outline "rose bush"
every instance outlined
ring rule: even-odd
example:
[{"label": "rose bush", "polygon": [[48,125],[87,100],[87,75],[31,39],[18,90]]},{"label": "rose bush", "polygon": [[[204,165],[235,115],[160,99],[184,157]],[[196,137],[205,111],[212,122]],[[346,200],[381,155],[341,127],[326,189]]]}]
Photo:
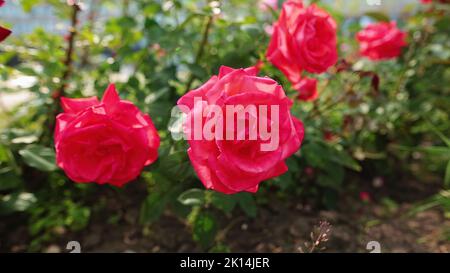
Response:
[{"label": "rose bush", "polygon": [[93,182],[101,184],[107,183],[116,186],[122,186],[136,178],[141,172],[143,167],[152,163],[157,159],[160,140],[152,121],[148,115],[141,113],[139,109],[130,102],[120,99],[112,83],[105,92],[101,102],[95,97],[78,99],[62,98],[61,102],[64,113],[58,115],[54,137],[57,163],[73,181],[80,183]]},{"label": "rose bush", "polygon": [[[27,100],[17,105],[0,106],[0,228],[7,227],[0,251],[43,251],[76,232],[85,251],[96,250],[99,243],[84,247],[84,235],[108,223],[99,241],[108,241],[110,233],[129,240],[130,234],[116,234],[124,230],[133,230],[131,237],[148,241],[169,238],[151,225],[176,221],[175,231],[182,237],[188,229],[202,248],[191,247],[196,251],[234,251],[236,244],[232,225],[246,222],[251,232],[260,219],[248,220],[273,211],[315,214],[322,209],[365,212],[369,205],[391,204],[399,193],[392,190],[413,184],[414,191],[427,187],[426,197],[440,182],[443,190],[450,186],[449,148],[448,87],[448,6],[436,1],[429,5],[420,4],[395,18],[402,30],[392,28],[390,14],[381,13],[389,1],[367,13],[352,12],[346,1],[255,1],[142,0],[114,2],[115,16],[107,16],[112,1],[98,0],[95,5],[79,5],[79,1],[32,1],[9,1],[0,10],[1,26],[4,18],[18,31],[0,44],[0,100],[25,94]],[[184,132],[179,117],[170,115],[177,101],[191,119],[202,117],[204,131],[214,131],[213,113],[200,114],[195,107],[195,96],[200,97],[198,105],[223,107],[242,105],[280,106],[279,147],[271,151],[260,151],[262,140],[182,140],[171,137]],[[23,28],[6,14],[21,4],[36,29]],[[177,247],[177,235],[172,242],[146,248],[158,251],[181,251],[192,245],[183,236],[183,246]],[[34,8],[53,11],[50,26],[37,19]],[[102,101],[88,96],[100,96],[111,81],[116,83],[123,101],[112,90]],[[358,49],[362,44],[370,57],[381,58],[386,52],[391,56],[388,62],[369,62]],[[65,112],[58,117],[58,128],[53,139],[55,117],[59,112],[60,96],[85,99],[62,99]],[[433,205],[448,203],[448,192],[433,199]],[[403,31],[409,36],[407,47],[402,44]],[[248,67],[257,64],[253,69],[232,69],[227,67]],[[188,136],[194,132],[192,127],[184,126]],[[365,30],[367,24],[384,26]],[[302,121],[306,134],[302,141],[302,126],[297,120]],[[120,189],[108,185],[122,185],[136,179]],[[244,137],[251,128],[247,126],[242,130]],[[159,129],[160,147],[154,127]],[[360,193],[367,193],[370,198],[360,198]],[[356,38],[361,30],[361,44]],[[242,120],[251,121],[248,114]]]}]

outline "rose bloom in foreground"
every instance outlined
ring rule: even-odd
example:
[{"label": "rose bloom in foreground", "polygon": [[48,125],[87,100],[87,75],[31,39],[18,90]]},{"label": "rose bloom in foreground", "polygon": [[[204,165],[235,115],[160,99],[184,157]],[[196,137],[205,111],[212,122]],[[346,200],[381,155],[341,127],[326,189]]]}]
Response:
[{"label": "rose bloom in foreground", "polygon": [[[245,191],[255,193],[262,181],[281,175],[288,170],[285,160],[299,149],[304,136],[303,124],[290,114],[292,102],[278,83],[268,77],[256,77],[257,69],[254,67],[243,69],[233,69],[222,65],[218,76],[214,76],[201,87],[189,92],[179,99],[178,105],[187,115],[184,125],[184,131],[188,138],[189,147],[188,155],[199,178],[206,188],[229,194]],[[226,108],[231,106],[235,107],[239,105],[244,107],[251,106],[259,107],[263,106],[270,110],[274,106],[279,109],[277,128],[278,145],[273,149],[265,151],[260,146],[269,142],[267,139],[263,140],[260,135],[251,140],[248,135],[253,128],[249,128],[251,112],[240,117],[245,123],[244,129],[237,130],[235,125],[239,123],[237,115],[233,115],[234,124],[233,133],[236,138],[195,139],[195,119],[202,119],[204,125],[218,116],[206,110],[204,112],[197,109],[208,109],[208,106],[216,106],[222,109],[221,113],[226,113]],[[227,125],[220,127],[216,124],[214,131],[216,136],[221,134],[226,135]],[[266,120],[269,128],[275,130],[274,116],[269,113],[265,116],[272,120]],[[227,124],[231,116],[224,114],[224,123]],[[260,110],[254,115],[261,119]],[[237,135],[247,136],[238,140]],[[206,129],[203,126],[200,130]]]},{"label": "rose bloom in foreground", "polygon": [[62,168],[70,179],[80,183],[95,182],[99,184],[109,184],[120,187],[138,177],[143,167],[152,163],[157,159],[160,140],[156,130],[149,116],[140,112],[138,108],[129,101],[121,100],[114,87],[111,83],[105,92],[101,102],[95,97],[76,99],[62,98],[61,102],[64,113],[58,115],[54,137],[55,143],[57,165]]},{"label": "rose bloom in foreground", "polygon": [[364,29],[357,33],[356,37],[360,45],[360,54],[371,60],[377,61],[391,59],[398,57],[401,53],[403,47],[407,45],[405,40],[407,35],[406,33],[398,29],[395,21],[390,22],[380,22],[367,25]]},{"label": "rose bloom in foreground", "polygon": [[301,74],[305,70],[311,73],[322,73],[335,64],[338,58],[337,49],[337,39],[336,30],[337,26],[333,18],[325,11],[319,8],[314,4],[307,7],[303,5],[302,1],[296,1],[290,0],[283,4],[281,13],[279,19],[274,25],[272,37],[266,55],[268,60],[283,72],[295,88],[301,79]]}]

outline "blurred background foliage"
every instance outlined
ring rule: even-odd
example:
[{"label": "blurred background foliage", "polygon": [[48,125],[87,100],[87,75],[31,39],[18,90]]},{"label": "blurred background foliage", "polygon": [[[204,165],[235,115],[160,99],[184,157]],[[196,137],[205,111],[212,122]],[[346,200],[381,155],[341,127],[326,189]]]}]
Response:
[{"label": "blurred background foliage", "polygon": [[[412,213],[439,205],[450,218],[450,95],[450,19],[448,6],[436,4],[425,6],[406,4],[396,13],[368,9],[350,14],[343,1],[314,1],[333,15],[339,26],[339,63],[327,73],[315,77],[319,78],[319,99],[312,103],[296,101],[296,93],[282,74],[265,61],[261,73],[277,80],[294,100],[293,114],[305,122],[306,136],[301,150],[288,160],[289,172],[264,183],[256,195],[245,193],[227,195],[205,190],[195,175],[186,154],[187,143],[172,139],[170,130],[177,131],[176,119],[171,119],[171,110],[179,97],[217,73],[220,65],[235,67],[249,67],[263,59],[270,37],[266,30],[277,18],[279,10],[259,9],[259,1],[147,0],[85,0],[77,14],[76,31],[73,35],[74,49],[69,76],[65,79],[67,50],[74,8],[59,0],[24,0],[7,3],[0,11],[0,21],[13,27],[13,35],[0,45],[0,157],[0,219],[8,219],[1,233],[6,237],[13,225],[26,225],[30,243],[24,251],[41,251],[43,246],[59,236],[61,229],[76,232],[84,229],[95,219],[100,219],[107,225],[119,225],[123,220],[128,204],[139,208],[139,215],[131,220],[139,228],[148,229],[165,213],[174,214],[185,222],[192,233],[192,238],[206,251],[228,251],[222,235],[225,222],[242,213],[247,217],[258,217],[258,207],[269,206],[273,197],[284,201],[297,200],[314,209],[339,209],[344,199],[357,199],[360,192],[369,192],[376,202],[390,195],[401,181],[413,181],[421,183],[426,194],[414,199],[417,204]],[[123,188],[73,183],[56,167],[50,127],[55,111],[54,92],[63,88],[67,97],[101,96],[109,82],[115,82],[122,98],[133,101],[142,111],[150,114],[162,139],[159,160],[145,170],[139,179]],[[408,32],[409,45],[399,59],[375,63],[359,57],[354,34],[369,22],[396,19],[400,27]],[[13,16],[7,9],[22,8],[33,27],[30,31],[14,28]],[[51,25],[41,24],[32,18],[42,8],[51,14]],[[6,104],[7,98],[21,97],[13,106]]]}]

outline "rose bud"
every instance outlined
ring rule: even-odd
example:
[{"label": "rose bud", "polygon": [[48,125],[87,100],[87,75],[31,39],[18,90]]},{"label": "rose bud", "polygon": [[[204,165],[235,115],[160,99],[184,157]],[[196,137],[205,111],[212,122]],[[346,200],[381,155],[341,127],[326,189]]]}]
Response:
[{"label": "rose bud", "polygon": [[299,100],[308,101],[313,101],[318,98],[317,83],[317,79],[313,78],[303,78],[295,85],[294,86],[294,90],[295,88],[298,92],[298,98]]}]

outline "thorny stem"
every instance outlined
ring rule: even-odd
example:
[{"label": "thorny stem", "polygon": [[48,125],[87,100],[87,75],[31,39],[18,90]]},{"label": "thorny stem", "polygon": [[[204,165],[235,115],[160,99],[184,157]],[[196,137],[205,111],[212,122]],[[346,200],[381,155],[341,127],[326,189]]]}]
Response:
[{"label": "thorny stem", "polygon": [[[206,45],[207,45],[209,33],[212,26],[213,20],[214,19],[213,15],[207,16],[207,20],[205,26],[203,30],[202,39],[195,58],[195,63],[198,63],[202,57],[204,53]],[[184,93],[186,93],[191,90],[190,89],[193,82],[195,78],[194,74],[191,73],[187,82]]]},{"label": "thorny stem", "polygon": [[61,84],[59,88],[55,90],[52,96],[54,103],[53,108],[53,112],[48,121],[48,126],[50,133],[54,131],[56,117],[61,109],[60,102],[60,98],[64,96],[67,86],[67,81],[70,76],[72,71],[73,57],[75,38],[77,33],[76,28],[78,17],[79,11],[81,10],[79,4],[73,4],[72,7],[71,22],[68,39],[67,46],[65,53],[65,58],[63,63],[65,68],[62,75],[61,80]]}]

